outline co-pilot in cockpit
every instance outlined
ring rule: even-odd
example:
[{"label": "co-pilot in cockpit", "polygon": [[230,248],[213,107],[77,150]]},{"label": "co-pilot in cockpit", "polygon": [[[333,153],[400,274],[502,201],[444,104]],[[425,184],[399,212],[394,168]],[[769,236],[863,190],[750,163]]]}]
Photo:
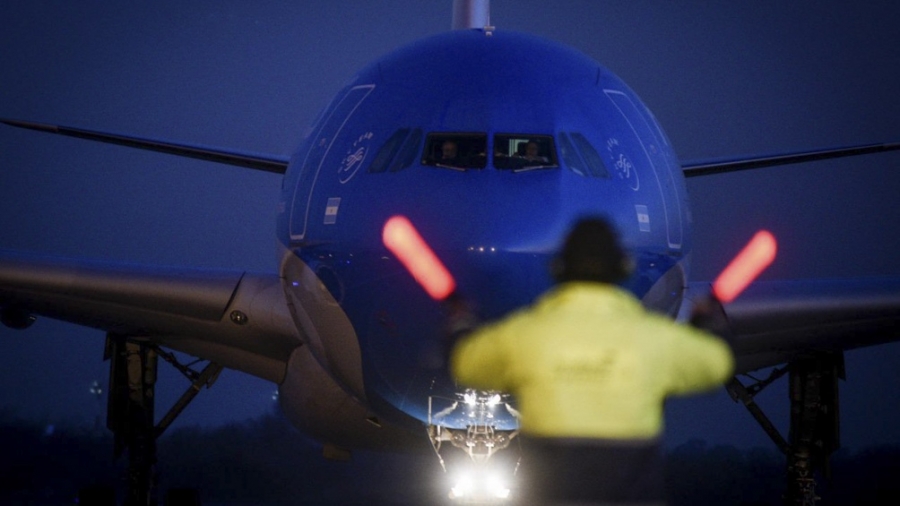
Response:
[{"label": "co-pilot in cockpit", "polygon": [[494,167],[500,169],[530,169],[556,167],[557,163],[553,140],[551,136],[541,135],[499,134],[494,136]]}]

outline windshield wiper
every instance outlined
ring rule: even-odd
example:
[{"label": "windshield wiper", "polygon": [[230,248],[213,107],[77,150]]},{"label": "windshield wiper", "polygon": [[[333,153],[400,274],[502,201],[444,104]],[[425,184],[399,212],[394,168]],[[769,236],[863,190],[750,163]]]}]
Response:
[{"label": "windshield wiper", "polygon": [[554,168],[558,168],[558,165],[538,165],[534,166],[527,166],[511,170],[513,173],[517,173],[524,172],[541,169]]},{"label": "windshield wiper", "polygon": [[463,171],[463,172],[468,170],[468,168],[464,167],[455,166],[436,163],[432,165],[436,166],[435,167],[445,168],[458,171]]}]

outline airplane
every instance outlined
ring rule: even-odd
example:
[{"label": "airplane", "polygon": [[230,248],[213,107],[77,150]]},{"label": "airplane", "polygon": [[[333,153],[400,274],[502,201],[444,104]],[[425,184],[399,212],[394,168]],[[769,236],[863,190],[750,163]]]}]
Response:
[{"label": "airplane", "polygon": [[[552,167],[536,168],[533,170],[528,170],[516,172],[516,168],[511,167],[507,169],[498,169],[496,160],[489,162],[487,160],[487,155],[485,155],[485,164],[484,168],[471,167],[461,167],[469,170],[462,171],[454,170],[453,168],[441,167],[438,165],[444,165],[434,161],[423,155],[422,159],[424,163],[418,168],[427,169],[433,169],[426,173],[430,177],[435,178],[435,181],[454,181],[450,178],[457,178],[458,181],[459,176],[471,176],[479,174],[491,173],[488,169],[501,170],[507,170],[506,176],[542,177],[546,178],[549,174],[560,175],[565,175],[570,177],[574,174],[579,177],[583,177],[575,173],[564,172],[563,167],[568,168],[570,164],[566,163],[562,160],[561,149],[557,151],[556,169]],[[411,281],[402,271],[395,270],[382,275],[392,280],[392,285],[401,292],[402,297],[398,297],[397,300],[402,300],[405,304],[401,307],[385,309],[383,313],[390,317],[392,313],[401,314],[405,312],[411,312],[421,314],[425,314],[434,313],[436,309],[428,300],[423,298],[423,295]],[[284,197],[285,209],[281,217],[282,224],[280,225],[282,236],[286,230],[291,238],[289,240],[282,237],[283,243],[288,245],[293,244],[291,241],[298,243],[306,240],[307,230],[306,232],[305,227],[314,225],[309,222],[307,215],[307,210],[301,204],[300,208],[290,205],[298,200],[293,197]],[[527,134],[529,139],[533,136],[542,138],[545,142],[562,142],[583,143],[581,139],[573,135],[573,131],[566,134],[569,140],[561,140],[557,141],[555,137],[551,136],[551,138],[539,137],[547,132],[524,132],[516,131],[500,132],[500,137],[494,136],[488,141],[487,135],[483,138],[476,136],[470,136],[470,131],[460,132],[458,127],[454,131],[448,132],[458,137],[458,140],[468,144],[467,148],[474,153],[479,151],[477,143],[484,142],[491,142],[495,148],[498,144],[498,140],[513,143],[517,140],[524,140],[525,137],[513,135],[518,133]],[[639,227],[637,232],[653,234],[659,234],[656,238],[660,243],[665,245],[664,250],[669,251],[676,252],[680,250],[685,251],[690,249],[684,241],[684,237],[687,235],[683,226],[687,220],[683,221],[680,231],[681,235],[679,239],[679,227],[674,226],[665,228],[665,240],[662,239],[662,229],[657,229],[655,225],[658,223],[659,216],[649,210],[644,214],[636,209],[631,210],[632,218],[640,220],[645,216],[650,219],[651,228],[651,232],[641,231]],[[321,283],[329,288],[328,292],[334,297],[344,292],[344,296],[352,295],[352,290],[342,291],[350,287],[344,279],[344,275],[332,264],[330,260],[320,258],[317,260],[308,260],[308,263],[315,265],[319,269],[316,273],[316,277]],[[517,299],[500,300],[504,297],[493,298],[484,301],[478,300],[479,304],[484,308],[487,316],[500,314],[512,307],[527,302],[530,294],[532,296],[542,288],[546,286],[547,281],[545,278],[541,281],[538,275],[535,286],[531,286],[524,290],[520,291],[521,296]],[[543,243],[537,253],[538,257],[526,263],[529,269],[537,272],[543,269],[546,262],[546,258],[550,253],[553,243],[553,239],[558,239],[559,233],[563,226],[562,222],[555,224],[551,224],[545,227],[536,227],[549,234],[541,239]],[[329,231],[325,225],[332,225],[334,230],[338,228],[340,220],[346,219],[346,203],[345,198],[350,198],[343,195],[337,195],[328,198],[341,198],[339,202],[325,200],[324,206],[318,206],[325,212],[325,216],[329,216],[329,209],[334,210],[330,213],[334,215],[335,223],[331,224],[326,224],[324,217],[321,223],[316,223],[315,226],[319,226],[324,234]],[[482,285],[488,285],[485,287],[490,294],[490,282],[483,280],[484,276],[473,276],[471,267],[466,268],[464,263],[458,264],[454,271],[459,273],[465,281],[461,281],[461,285],[471,287],[467,291],[473,294],[482,292]],[[199,278],[191,278],[188,273],[176,272],[171,273],[172,279],[185,280],[190,279],[194,279],[197,284],[210,287],[210,294],[218,289],[222,289],[223,284],[231,282],[227,275],[220,277],[210,277],[205,274],[199,275]],[[629,102],[634,103],[631,95],[619,89],[611,89],[606,95],[606,99],[613,104],[619,104],[615,107],[625,107],[625,109],[617,109],[624,114],[628,111],[627,107]],[[371,431],[375,429],[386,429],[386,425],[385,420],[391,419],[390,413],[372,418],[364,425],[361,424],[361,431]],[[359,176],[370,174],[376,176],[377,171],[368,172],[368,169],[362,169],[367,171],[359,174],[358,170],[365,164],[366,160],[364,159],[356,168],[358,172],[351,174],[352,167],[347,167],[344,171],[349,178],[341,184],[351,191],[349,186]],[[19,256],[15,256],[9,255],[5,264],[8,271],[10,266],[31,265],[35,270],[40,263],[31,263],[33,258],[27,257],[23,259]],[[647,279],[641,280],[637,280],[634,289],[641,294],[644,295],[652,291],[646,286],[648,283],[652,286],[659,273],[650,275]],[[446,234],[442,235],[436,235],[435,238],[438,242],[438,249],[444,252],[453,251],[460,248],[452,243],[446,244],[441,244],[440,241],[448,241],[454,238]],[[383,377],[377,378],[373,381],[382,383],[382,390],[393,390],[395,396],[397,389],[393,387],[392,381],[405,381],[401,373],[399,378]],[[182,339],[182,342],[174,345],[168,342],[166,344],[176,349],[180,348],[184,350],[198,352],[197,343],[191,343],[186,340]],[[361,233],[374,233],[378,231],[378,221],[383,222],[385,216],[378,216],[372,217],[371,226],[356,232]],[[362,97],[364,93],[366,95],[361,99],[368,102],[370,96],[366,93],[374,93],[375,89],[369,89],[365,88],[366,84],[363,84],[354,91],[354,97]],[[455,231],[466,228],[460,225],[454,226],[452,222],[464,218],[460,215],[448,216],[448,222],[444,225],[449,229]],[[390,360],[384,356],[397,350],[379,350],[375,349],[372,356],[374,360]],[[164,275],[165,271],[159,270],[160,271],[143,272],[134,271],[132,274],[144,276],[145,274],[150,278],[143,278],[151,281],[156,276]],[[642,234],[635,233],[630,241],[633,248],[637,251],[644,251],[645,253],[650,250],[642,250],[639,239]],[[84,271],[89,271],[101,274],[104,272],[104,265],[99,265],[95,270],[93,266],[78,267],[79,272]],[[490,31],[492,40],[499,41],[505,37],[504,30],[498,29]],[[425,129],[423,127],[423,137],[422,142],[429,147],[429,151],[437,142],[440,138],[428,140]],[[220,355],[215,355],[216,361],[228,364],[237,369],[241,369],[240,363],[228,362],[227,358]],[[390,329],[395,323],[388,320],[377,319],[374,323],[370,322],[370,325],[381,325],[385,328]],[[267,350],[267,353],[277,355],[279,342],[285,348],[290,347],[290,344],[285,344],[281,341],[277,342],[273,341],[271,344],[274,348]],[[342,380],[348,384],[358,383],[359,378],[352,378],[353,370],[345,374]],[[421,405],[410,407],[414,418],[417,418],[419,422],[423,421],[423,414],[414,410],[421,409]],[[356,136],[355,141],[361,144],[368,142],[374,142],[376,131],[372,129],[373,138],[365,139]],[[666,299],[664,295],[660,302],[655,304],[666,305],[667,301],[672,306],[676,305],[678,299]],[[324,347],[317,351],[326,357],[319,357],[319,359],[325,362],[329,362],[328,351]],[[15,298],[16,306],[12,309],[27,309],[20,299]],[[17,316],[22,316],[22,311],[16,311],[10,310],[7,315],[12,319]],[[377,159],[376,152],[376,146],[366,147],[366,151],[370,151],[370,155]],[[262,359],[252,367],[259,367],[261,370],[266,369],[265,359]],[[253,281],[258,281],[265,284],[266,277],[259,278],[247,277],[244,280]],[[430,318],[430,323],[426,323],[426,327],[429,326],[434,327],[437,316],[432,314]],[[606,154],[612,153],[612,151],[619,148],[614,142],[612,145],[608,145]],[[473,243],[465,245],[466,252],[470,246],[476,250],[483,246],[482,245]],[[264,293],[266,297],[272,295],[271,285],[266,285]],[[392,169],[388,166],[380,175],[385,176],[391,176]],[[187,309],[201,311],[210,309],[208,306],[189,308]],[[386,132],[382,130],[379,135],[387,139],[393,132]],[[415,307],[417,304],[425,307],[420,311],[410,310],[410,306]],[[209,358],[216,354],[203,350],[207,353],[196,353],[201,356],[205,355]],[[505,204],[503,201],[492,201],[493,206],[501,206]],[[401,177],[410,173],[399,170],[396,174]],[[305,248],[314,249],[320,247],[319,245],[304,245]],[[406,319],[399,319],[402,321],[411,321],[415,320],[415,314]],[[82,316],[69,318],[76,321],[84,321]],[[377,240],[368,240],[366,244],[375,244],[377,249]],[[397,367],[389,367],[390,370],[402,370],[402,364]],[[288,402],[284,399],[290,396],[283,393],[281,397],[283,403]],[[416,209],[421,209],[427,207],[423,204],[416,206],[412,206]],[[386,400],[389,405],[385,411],[390,411],[395,408],[390,407],[391,402]],[[416,214],[411,210],[406,213],[415,218]],[[347,252],[329,251],[328,254],[338,254]],[[674,213],[672,217],[682,217],[681,213]],[[231,324],[238,325],[238,323],[231,320],[225,324]],[[83,307],[88,311],[94,311],[93,307]],[[339,370],[340,365],[328,364]],[[546,152],[551,155],[554,149],[547,149]],[[257,371],[257,374],[264,375],[269,373]],[[134,294],[138,297],[143,297],[147,294]],[[338,452],[341,448],[333,448],[332,451]],[[665,194],[661,194],[661,199],[666,200]],[[451,265],[452,267],[455,261],[448,259]],[[69,267],[74,267],[76,264],[65,264]],[[239,335],[235,334],[232,338],[239,339]],[[339,101],[334,105],[339,106],[343,102]],[[360,419],[367,418],[371,416],[366,412],[366,416]],[[240,320],[242,316],[238,315],[234,318]],[[496,128],[491,128],[487,131],[496,131]],[[383,397],[388,397],[390,395],[378,394]],[[395,142],[403,142],[405,139],[400,139]],[[382,424],[381,428],[376,427],[376,424]],[[251,318],[249,325],[256,319]],[[55,314],[54,310],[50,310],[50,314]],[[378,441],[385,440],[379,436]],[[456,134],[465,133],[461,137]],[[469,221],[477,221],[469,217]],[[14,264],[9,262],[25,262]],[[243,366],[245,370],[251,366]],[[472,162],[479,165],[480,161]],[[640,168],[635,166],[635,172]],[[182,305],[182,310],[188,306]],[[503,172],[498,172],[494,174],[503,174]],[[462,262],[458,258],[455,262]],[[403,402],[394,400],[398,404]],[[402,136],[402,133],[398,133],[397,136]],[[403,146],[394,146],[398,149]],[[295,188],[301,185],[294,184]],[[298,217],[303,214],[302,220]],[[427,220],[422,220],[423,223],[427,223]],[[567,137],[559,137],[559,139],[564,139]],[[316,318],[319,316],[311,316],[311,318]],[[346,107],[351,107],[348,102]],[[410,131],[405,134],[410,136]],[[502,134],[508,134],[505,138]],[[511,151],[506,155],[512,155]],[[432,227],[438,227],[434,223]],[[354,260],[355,264],[360,260]],[[356,392],[361,391],[357,387]],[[554,227],[555,225],[555,230],[549,230]],[[17,267],[14,271],[19,272]],[[490,248],[488,244],[483,245]],[[477,133],[480,130],[473,130]],[[298,216],[295,221],[295,214]],[[320,235],[319,240],[324,236]],[[595,169],[603,166],[599,165]],[[640,177],[640,172],[636,174]],[[435,198],[440,198],[440,196],[435,196]],[[646,207],[651,207],[648,203]],[[623,223],[626,218],[622,218]],[[506,282],[502,284],[506,287]],[[642,282],[644,286],[639,286]],[[868,293],[868,289],[863,291]],[[195,345],[195,349],[190,347]],[[344,388],[349,388],[346,384]],[[288,387],[283,387],[283,391]],[[403,416],[398,416],[398,418],[403,418]],[[344,261],[348,260],[345,256]],[[337,447],[342,446],[338,443]],[[288,184],[286,188],[291,187]],[[504,249],[500,248],[502,253]],[[232,328],[226,325],[226,328]],[[372,396],[377,399],[378,396]],[[523,169],[528,167],[522,166]],[[479,254],[484,252],[478,251]],[[13,296],[17,297],[22,294]],[[339,319],[342,317],[338,314]],[[485,34],[488,32],[483,30]],[[304,151],[302,147],[300,151]],[[387,153],[384,157],[388,157]],[[288,176],[290,179],[290,171]],[[3,299],[7,301],[11,299]],[[307,321],[306,325],[310,325]],[[443,186],[440,188],[447,188]]]}]

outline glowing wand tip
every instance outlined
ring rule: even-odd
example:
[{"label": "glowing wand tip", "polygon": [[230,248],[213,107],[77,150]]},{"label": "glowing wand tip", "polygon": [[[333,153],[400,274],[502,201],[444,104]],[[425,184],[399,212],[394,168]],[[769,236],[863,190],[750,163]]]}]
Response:
[{"label": "glowing wand tip", "polygon": [[398,215],[392,217],[385,223],[382,234],[383,243],[400,261],[432,298],[436,300],[443,300],[455,291],[456,285],[452,276],[406,217]]},{"label": "glowing wand tip", "polygon": [[755,234],[753,238],[722,272],[715,281],[713,285],[713,293],[717,299],[723,303],[728,303],[734,300],[764,269],[770,265],[776,256],[777,246],[774,236],[766,230],[761,230]]}]

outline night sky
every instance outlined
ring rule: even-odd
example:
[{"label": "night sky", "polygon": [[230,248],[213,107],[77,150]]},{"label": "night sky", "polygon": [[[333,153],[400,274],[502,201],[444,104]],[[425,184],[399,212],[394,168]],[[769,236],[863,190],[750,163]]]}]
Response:
[{"label": "night sky", "polygon": [[[408,42],[449,29],[452,0],[253,2],[232,1],[131,3],[42,1],[0,3],[0,116],[280,155],[290,154],[331,96],[366,63]],[[493,0],[492,23],[500,30],[524,31],[574,46],[617,73],[641,96],[666,131],[682,161],[900,140],[900,5],[893,1],[847,2],[718,2]],[[0,248],[150,264],[275,271],[275,210],[281,179],[277,175],[0,126]],[[900,275],[900,152],[689,180],[694,226],[693,280],[710,280],[756,229],[769,228],[780,240],[780,257],[765,277],[775,279]],[[43,319],[24,333],[0,327],[0,413],[50,423],[92,423],[105,404],[87,392],[94,379],[106,383],[102,333]],[[847,352],[847,382],[842,384],[842,443],[851,448],[900,441],[900,409],[892,392],[900,386],[900,344]],[[745,410],[721,392],[669,403],[668,442],[675,445],[692,438],[742,447],[770,444]],[[175,425],[214,425],[255,417],[273,408],[274,385],[227,370],[210,391],[204,391]],[[783,432],[787,421],[786,387],[782,379],[759,398]],[[157,409],[166,409],[188,384],[165,366]]]}]

